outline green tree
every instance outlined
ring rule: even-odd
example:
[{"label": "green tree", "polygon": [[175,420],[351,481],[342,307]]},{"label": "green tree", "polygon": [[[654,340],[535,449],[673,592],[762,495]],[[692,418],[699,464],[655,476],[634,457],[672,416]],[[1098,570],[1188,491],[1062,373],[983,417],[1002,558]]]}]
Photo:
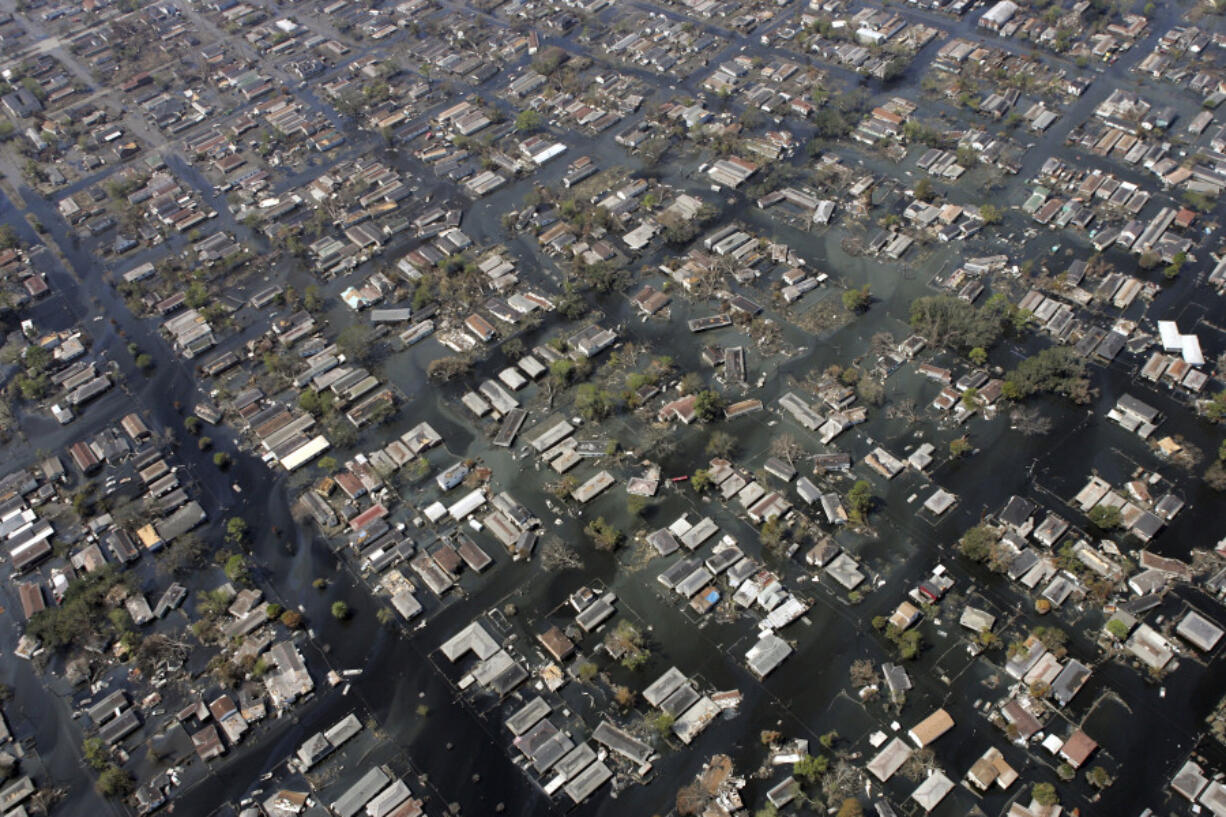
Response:
[{"label": "green tree", "polygon": [[198,309],[205,306],[210,299],[209,294],[203,283],[199,281],[193,281],[188,286],[185,292],[185,301],[190,308]]},{"label": "green tree", "polygon": [[516,361],[523,357],[526,352],[525,346],[523,340],[518,337],[511,337],[502,342],[501,347],[503,354],[511,361]]},{"label": "green tree", "polygon": [[342,621],[346,619],[350,616],[350,610],[346,602],[338,600],[331,605],[331,613],[334,618]]},{"label": "green tree", "polygon": [[690,478],[690,484],[694,491],[701,494],[710,484],[710,477],[709,472],[705,469],[697,469]]},{"label": "green tree", "polygon": [[998,538],[994,531],[986,525],[981,524],[973,527],[966,531],[959,541],[958,546],[959,551],[963,556],[980,563],[987,562],[992,556],[997,546]]},{"label": "green tree", "polygon": [[817,756],[805,755],[793,765],[793,777],[803,781],[810,785],[817,785],[829,769],[829,759],[822,755]]},{"label": "green tree", "polygon": [[1002,392],[1009,400],[1020,400],[1033,394],[1046,392],[1060,394],[1080,403],[1088,402],[1090,397],[1089,382],[1085,375],[1085,363],[1071,348],[1061,346],[1048,348],[1024,360],[1004,378]]},{"label": "green tree", "polygon": [[704,390],[697,393],[696,401],[694,407],[696,415],[701,422],[708,423],[718,419],[724,408],[724,402],[718,393],[711,390]]},{"label": "green tree", "polygon": [[776,517],[771,517],[763,522],[759,529],[759,537],[763,545],[769,550],[777,550],[783,542],[787,527]]},{"label": "green tree", "polygon": [[617,548],[624,539],[623,533],[611,525],[601,516],[590,522],[584,529],[585,534],[592,539],[598,550],[611,551]]},{"label": "green tree", "polygon": [[982,365],[988,361],[988,355],[986,350],[981,347],[973,347],[968,353],[968,357],[975,365]]},{"label": "green tree", "polygon": [[1212,210],[1216,203],[1214,197],[1198,191],[1189,190],[1184,192],[1182,197],[1185,204],[1192,208],[1201,212],[1206,213]]},{"label": "green tree", "polygon": [[[814,120],[814,128],[816,136],[821,139],[836,139],[849,133],[852,127],[842,113],[831,108],[822,108],[815,113]],[[815,147],[811,145],[809,149],[810,153],[821,152],[820,144]]]},{"label": "green tree", "polygon": [[50,382],[46,374],[41,374],[36,375],[18,374],[15,380],[22,397],[27,400],[40,400],[48,394],[50,387]]},{"label": "green tree", "polygon": [[857,314],[862,313],[868,309],[872,299],[869,285],[865,284],[864,286],[858,289],[851,289],[845,290],[842,294],[842,302],[846,310]]},{"label": "green tree", "polygon": [[1226,419],[1226,391],[1219,391],[1210,400],[1201,405],[1201,410],[1205,417],[1212,422],[1217,423]]},{"label": "green tree", "polygon": [[1128,626],[1122,621],[1118,619],[1112,619],[1107,622],[1106,628],[1111,635],[1118,640],[1122,641],[1128,638],[1129,632]]},{"label": "green tree", "polygon": [[574,361],[566,358],[561,358],[550,362],[550,377],[559,387],[563,387],[567,385],[574,379],[576,371],[576,365]]},{"label": "green tree", "polygon": [[918,629],[909,629],[895,636],[894,640],[899,652],[900,658],[904,660],[914,660],[919,654],[923,647],[923,642],[921,634]]},{"label": "green tree", "polygon": [[912,328],[935,346],[946,346],[960,350],[967,350],[978,347],[988,350],[998,341],[1004,332],[1015,308],[1005,299],[989,299],[983,307],[977,308],[956,296],[936,295],[921,297],[912,302],[909,317]]},{"label": "green tree", "polygon": [[372,334],[370,328],[364,324],[354,323],[348,326],[337,336],[336,343],[339,351],[343,353],[349,362],[360,363],[368,362],[373,356]]},{"label": "green tree", "polygon": [[645,665],[650,655],[650,651],[640,648],[636,648],[625,653],[620,662],[623,667],[632,671],[638,671]]},{"label": "green tree", "polygon": [[22,357],[23,367],[28,375],[36,375],[44,372],[51,363],[53,359],[52,353],[42,346],[34,345],[26,347]]},{"label": "green tree", "polygon": [[1186,253],[1182,251],[1174,256],[1171,263],[1164,269],[1164,277],[1169,280],[1176,278],[1180,273],[1187,257]]},{"label": "green tree", "polygon": [[1057,654],[1057,658],[1066,651],[1066,645],[1068,638],[1068,634],[1059,627],[1051,626],[1039,626],[1032,629],[1032,633],[1051,652]]},{"label": "green tree", "polygon": [[949,444],[950,455],[952,459],[959,459],[965,456],[971,452],[973,447],[967,437],[963,436],[953,439]]},{"label": "green tree", "polygon": [[1041,805],[1046,806],[1055,806],[1059,801],[1059,797],[1053,784],[1044,782],[1045,783],[1036,783],[1032,788],[1032,798]]},{"label": "green tree", "polygon": [[311,284],[306,287],[303,294],[303,305],[306,310],[313,313],[319,311],[323,305],[323,298],[317,285]]},{"label": "green tree", "polygon": [[575,408],[584,419],[590,422],[597,422],[606,418],[612,413],[614,406],[612,394],[590,383],[583,383],[576,389]]},{"label": "green tree", "polygon": [[529,108],[518,114],[515,120],[515,126],[516,130],[522,133],[530,133],[539,130],[543,124],[543,119],[539,112],[533,109]]},{"label": "green tree", "polygon": [[118,798],[126,796],[133,790],[133,780],[130,774],[125,770],[116,765],[112,764],[102,771],[95,785],[96,792],[105,797]]},{"label": "green tree", "polygon": [[995,224],[1000,222],[1002,218],[1002,213],[998,207],[990,203],[986,203],[980,206],[980,216],[985,224]]},{"label": "green tree", "polygon": [[110,753],[100,738],[90,737],[84,740],[82,744],[82,753],[87,763],[95,770],[102,771],[112,762]]},{"label": "green tree", "polygon": [[873,501],[871,486],[867,481],[861,480],[855,483],[849,491],[846,498],[849,515],[858,523],[863,523],[871,509]]},{"label": "green tree", "polygon": [[1122,524],[1122,514],[1120,508],[1116,506],[1109,506],[1100,504],[1095,506],[1088,512],[1087,516],[1094,525],[1102,530],[1107,531],[1119,528]]},{"label": "green tree", "polygon": [[[324,408],[321,394],[313,389],[307,388],[299,394],[297,403],[301,409],[316,417],[321,416],[324,412]],[[329,394],[332,392],[325,392]]]},{"label": "green tree", "polygon": [[667,712],[659,712],[661,713],[647,719],[647,725],[661,738],[667,737],[675,723],[675,716]]},{"label": "green tree", "polygon": [[231,581],[241,583],[246,583],[248,579],[248,570],[246,560],[241,554],[234,554],[228,557],[224,565],[224,571],[226,575]]},{"label": "green tree", "polygon": [[935,193],[931,179],[925,175],[917,181],[914,187],[914,196],[921,201],[928,202],[934,197]]},{"label": "green tree", "polygon": [[228,519],[226,523],[226,528],[225,539],[228,544],[235,546],[241,546],[246,543],[249,530],[248,524],[243,517],[235,516]]},{"label": "green tree", "polygon": [[107,594],[122,582],[123,577],[109,566],[70,582],[58,606],[47,608],[34,614],[26,625],[26,632],[52,649],[83,644],[98,636],[108,637],[118,634],[119,626],[105,614],[110,607],[106,602]]}]

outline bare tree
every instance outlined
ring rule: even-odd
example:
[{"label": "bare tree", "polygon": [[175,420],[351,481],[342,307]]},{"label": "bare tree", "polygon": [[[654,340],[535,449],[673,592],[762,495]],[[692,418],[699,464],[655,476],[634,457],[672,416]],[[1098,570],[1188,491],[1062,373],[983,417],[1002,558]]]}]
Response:
[{"label": "bare tree", "polygon": [[562,569],[582,567],[582,561],[576,550],[562,541],[559,537],[549,536],[542,546],[541,555],[541,564],[548,569]]},{"label": "bare tree", "polygon": [[709,795],[696,783],[692,783],[678,790],[676,797],[676,809],[679,814],[687,817],[700,814],[710,801]]},{"label": "bare tree", "polygon": [[870,348],[872,353],[879,356],[894,350],[897,344],[891,332],[878,332],[873,335],[870,340]]},{"label": "bare tree", "polygon": [[887,419],[901,419],[911,423],[917,422],[920,418],[920,413],[918,405],[915,400],[908,398],[903,398],[887,406],[885,412]]},{"label": "bare tree", "polygon": [[928,777],[936,768],[935,756],[931,748],[922,748],[912,754],[899,770],[904,777],[913,782],[918,782]]},{"label": "bare tree", "polygon": [[771,454],[782,459],[786,460],[789,464],[794,466],[796,458],[802,454],[803,450],[799,443],[793,435],[785,433],[773,438],[770,444],[770,450]]},{"label": "bare tree", "polygon": [[860,769],[843,758],[839,758],[827,774],[822,778],[822,789],[828,803],[832,808],[848,797],[852,797],[863,788],[864,775]]},{"label": "bare tree", "polygon": [[68,789],[61,787],[43,787],[36,790],[31,797],[31,811],[43,814],[48,814],[56,804],[66,797]]},{"label": "bare tree", "polygon": [[873,663],[868,659],[858,659],[852,663],[849,671],[851,684],[855,687],[861,687],[879,684],[881,680],[874,667]]},{"label": "bare tree", "polygon": [[1180,449],[1170,457],[1170,461],[1177,466],[1189,471],[1194,469],[1204,460],[1204,453],[1199,447],[1176,435],[1176,442],[1180,445]]},{"label": "bare tree", "polygon": [[1050,418],[1042,414],[1036,406],[1019,406],[1010,413],[1011,427],[1027,436],[1034,436],[1048,433],[1052,427],[1052,422]]}]

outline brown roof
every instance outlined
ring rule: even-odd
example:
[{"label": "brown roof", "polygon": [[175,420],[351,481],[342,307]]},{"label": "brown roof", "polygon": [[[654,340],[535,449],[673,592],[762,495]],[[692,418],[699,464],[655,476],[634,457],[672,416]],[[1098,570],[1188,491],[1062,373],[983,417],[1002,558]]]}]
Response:
[{"label": "brown roof", "polygon": [[459,554],[454,546],[448,543],[444,543],[431,554],[432,557],[437,564],[446,571],[453,574],[458,573],[462,565],[462,561]]},{"label": "brown roof", "polygon": [[1139,560],[1142,567],[1148,569],[1155,569],[1173,576],[1184,579],[1189,579],[1191,575],[1189,565],[1179,560],[1160,556],[1148,551],[1142,551]]},{"label": "brown roof", "polygon": [[45,602],[41,586],[35,582],[23,582],[18,585],[19,596],[23,611],[27,619],[31,618],[34,614],[45,609]]},{"label": "brown roof", "polygon": [[209,725],[200,731],[192,735],[192,741],[198,755],[204,761],[224,754],[225,748],[221,741],[220,735],[214,726]]},{"label": "brown roof", "polygon": [[658,413],[658,418],[663,421],[675,417],[688,424],[694,417],[697,394],[690,394],[664,405]]},{"label": "brown roof", "polygon": [[554,659],[559,661],[563,660],[574,651],[574,643],[555,625],[544,633],[538,634],[537,638]]},{"label": "brown roof", "polygon": [[347,471],[336,474],[334,477],[336,483],[350,498],[355,498],[365,493],[366,489],[359,478]]},{"label": "brown roof", "polygon": [[954,726],[954,721],[947,711],[943,709],[938,709],[911,729],[909,733],[913,741],[922,748],[930,744]]},{"label": "brown roof", "polygon": [[872,114],[875,118],[895,124],[902,124],[903,118],[898,114],[880,107],[873,109]]},{"label": "brown roof", "polygon": [[1060,749],[1060,755],[1074,768],[1080,767],[1097,748],[1099,744],[1079,729],[1071,735]]},{"label": "brown roof", "polygon": [[491,339],[495,333],[494,327],[480,315],[474,313],[465,320],[465,325],[483,341]]},{"label": "brown roof", "polygon": [[222,695],[215,700],[209,705],[209,709],[215,719],[219,721],[226,717],[236,710],[233,700],[227,695]]},{"label": "brown roof", "polygon": [[1016,700],[1011,700],[1002,707],[1002,713],[1008,722],[1012,724],[1017,728],[1019,737],[1027,739],[1041,729],[1041,723]]}]

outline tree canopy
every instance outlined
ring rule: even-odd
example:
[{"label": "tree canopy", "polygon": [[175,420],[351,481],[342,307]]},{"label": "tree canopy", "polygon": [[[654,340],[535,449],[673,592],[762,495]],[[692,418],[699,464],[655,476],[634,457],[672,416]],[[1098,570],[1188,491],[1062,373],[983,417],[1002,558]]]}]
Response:
[{"label": "tree canopy", "polygon": [[1099,504],[1092,508],[1087,515],[1091,522],[1097,527],[1103,530],[1111,530],[1122,526],[1122,514],[1119,507]]},{"label": "tree canopy", "polygon": [[912,303],[910,311],[911,327],[934,345],[966,350],[978,348],[986,351],[1001,339],[1017,309],[1002,297],[994,296],[979,308],[957,297],[948,295],[922,296]]},{"label": "tree canopy", "polygon": [[1085,363],[1072,349],[1061,346],[1047,348],[1036,354],[1023,360],[1015,369],[1006,376],[1001,392],[1009,399],[1020,400],[1034,394],[1043,392],[1061,394],[1081,404],[1089,400],[1089,382],[1085,375]]}]

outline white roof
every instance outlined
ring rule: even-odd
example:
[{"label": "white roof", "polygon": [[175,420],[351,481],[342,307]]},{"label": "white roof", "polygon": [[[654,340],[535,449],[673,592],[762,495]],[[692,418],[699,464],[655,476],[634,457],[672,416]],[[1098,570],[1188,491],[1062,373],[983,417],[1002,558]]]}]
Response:
[{"label": "white roof", "polygon": [[454,504],[448,510],[449,515],[456,521],[461,521],[470,514],[485,503],[486,499],[482,489],[476,489]]},{"label": "white roof", "polygon": [[915,800],[926,811],[930,811],[937,806],[946,795],[954,788],[955,784],[942,772],[936,771],[917,787],[911,794],[911,799]]},{"label": "white roof", "polygon": [[288,471],[292,471],[308,463],[328,449],[331,445],[327,438],[322,435],[318,435],[280,460],[280,464]]},{"label": "white roof", "polygon": [[1205,363],[1198,336],[1180,333],[1175,321],[1158,321],[1157,323],[1162,345],[1166,352],[1180,352],[1185,362],[1193,366],[1199,366]]},{"label": "white roof", "polygon": [[1177,351],[1181,350],[1183,346],[1177,324],[1173,321],[1165,321],[1159,320],[1157,324],[1162,344],[1165,351]]},{"label": "white roof", "polygon": [[1185,362],[1193,366],[1199,366],[1205,363],[1199,340],[1197,335],[1181,335],[1182,345],[1182,355]]}]

